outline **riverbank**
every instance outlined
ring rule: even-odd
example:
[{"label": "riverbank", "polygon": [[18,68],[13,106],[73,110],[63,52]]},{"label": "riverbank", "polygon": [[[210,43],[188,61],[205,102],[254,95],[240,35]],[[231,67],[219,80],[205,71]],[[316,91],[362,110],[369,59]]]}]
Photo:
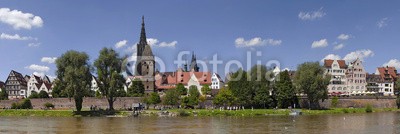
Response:
[{"label": "riverbank", "polygon": [[[291,110],[285,109],[258,109],[250,110],[252,109],[239,110],[233,111],[235,110],[221,110],[193,109],[171,109],[166,111],[170,114],[159,114],[162,112],[158,110],[144,110],[140,116],[179,116],[183,117],[188,116],[208,117],[215,116],[226,116],[249,117],[261,116],[280,115],[289,115],[291,112]],[[47,117],[79,117],[83,116],[87,117],[96,116],[96,117],[103,116],[108,116],[98,112],[87,111],[83,111],[83,115],[76,115],[70,110],[18,110],[10,109],[8,110],[0,110],[0,116],[13,116],[17,117],[19,116],[23,117],[24,116]],[[334,108],[336,109],[320,110],[315,110],[299,109],[303,115],[311,115],[334,114],[342,114],[363,113],[367,113],[366,108]],[[374,108],[371,112],[400,112],[400,110],[393,108]],[[111,116],[120,117],[127,117],[131,115],[131,111],[117,111]]]}]

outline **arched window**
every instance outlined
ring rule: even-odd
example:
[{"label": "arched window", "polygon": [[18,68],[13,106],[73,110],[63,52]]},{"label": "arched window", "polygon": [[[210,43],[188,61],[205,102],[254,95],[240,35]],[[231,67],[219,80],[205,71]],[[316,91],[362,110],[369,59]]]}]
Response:
[{"label": "arched window", "polygon": [[335,90],[337,88],[333,87],[332,86],[332,90]]},{"label": "arched window", "polygon": [[342,90],[342,87],[338,87],[338,90]]},{"label": "arched window", "polygon": [[351,89],[354,89],[354,86],[352,86]]},{"label": "arched window", "polygon": [[356,86],[356,89],[359,89],[359,86]]}]

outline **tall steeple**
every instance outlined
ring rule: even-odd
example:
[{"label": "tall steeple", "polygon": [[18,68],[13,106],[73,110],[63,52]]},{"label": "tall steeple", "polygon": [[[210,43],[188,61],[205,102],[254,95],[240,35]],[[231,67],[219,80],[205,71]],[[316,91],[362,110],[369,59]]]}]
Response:
[{"label": "tall steeple", "polygon": [[147,45],[146,37],[145,26],[144,20],[144,16],[142,16],[142,24],[141,31],[140,40],[139,44],[146,44]]},{"label": "tall steeple", "polygon": [[196,56],[195,55],[193,51],[192,58],[190,68],[190,70],[195,72],[199,72],[199,68],[197,64]]}]

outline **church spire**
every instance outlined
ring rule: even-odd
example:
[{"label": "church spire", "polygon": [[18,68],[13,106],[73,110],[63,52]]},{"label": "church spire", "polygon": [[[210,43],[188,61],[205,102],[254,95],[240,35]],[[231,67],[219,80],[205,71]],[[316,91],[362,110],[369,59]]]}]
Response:
[{"label": "church spire", "polygon": [[145,25],[144,20],[144,16],[142,16],[142,26],[141,31],[140,40],[139,44],[147,44],[146,38]]}]

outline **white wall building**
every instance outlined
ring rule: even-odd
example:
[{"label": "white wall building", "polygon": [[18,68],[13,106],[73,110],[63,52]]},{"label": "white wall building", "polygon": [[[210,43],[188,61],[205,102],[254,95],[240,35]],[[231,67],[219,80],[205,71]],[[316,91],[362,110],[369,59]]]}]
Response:
[{"label": "white wall building", "polygon": [[212,79],[211,89],[221,89],[225,84],[221,78],[217,73],[213,73],[211,80]]},{"label": "white wall building", "polygon": [[343,94],[348,95],[350,92],[347,87],[346,71],[347,67],[347,66],[344,60],[324,60],[325,73],[330,75],[331,77],[330,84],[329,82],[328,89],[328,93],[332,95]]},{"label": "white wall building", "polygon": [[361,60],[357,58],[357,59],[349,64],[347,70],[347,85],[348,83],[347,87],[352,95],[365,93],[366,89],[367,91],[366,84],[367,86],[366,78],[366,74],[367,74],[364,68]]},{"label": "white wall building", "polygon": [[91,90],[96,92],[96,90],[97,92],[99,88],[98,84],[98,81],[96,77],[94,76],[92,76],[91,85]]}]

